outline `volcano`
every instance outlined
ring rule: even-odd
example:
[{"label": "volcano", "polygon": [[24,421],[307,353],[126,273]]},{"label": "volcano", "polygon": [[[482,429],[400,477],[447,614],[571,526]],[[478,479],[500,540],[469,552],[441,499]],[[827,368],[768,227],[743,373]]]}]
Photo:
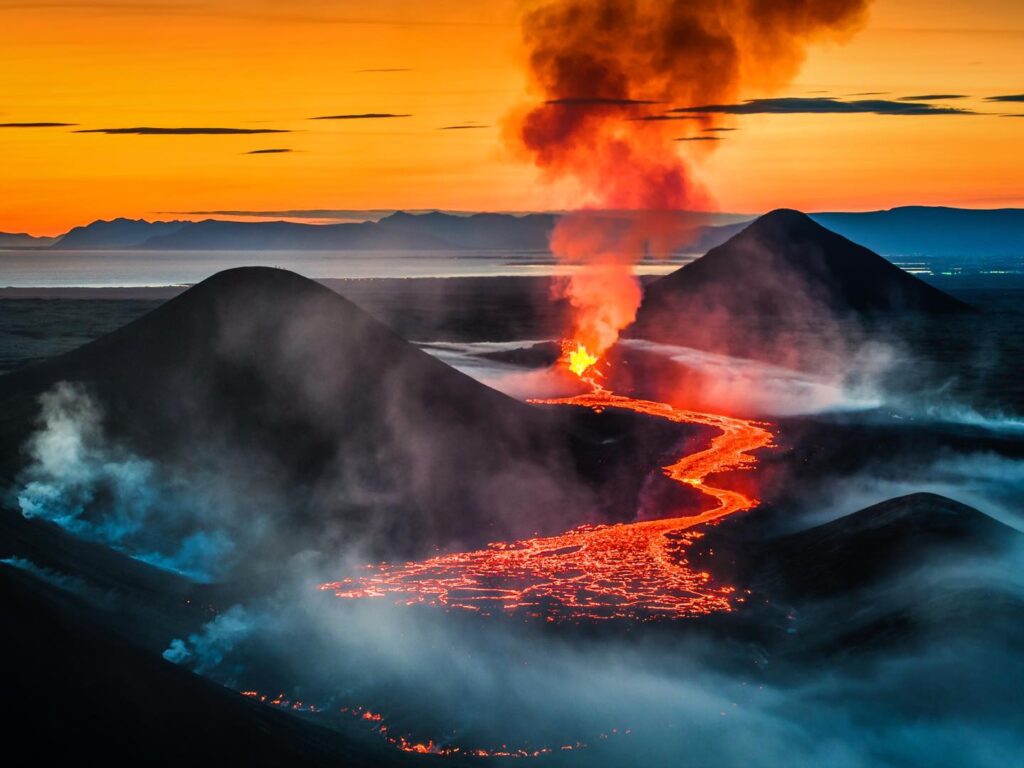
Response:
[{"label": "volcano", "polygon": [[409,344],[341,296],[316,283],[281,269],[245,268],[219,273],[136,321],[88,345],[0,379],[0,409],[5,485],[15,484],[26,457],[20,450],[38,425],[39,397],[64,381],[83,388],[100,411],[107,439],[123,451],[154,461],[191,486],[207,484],[214,490],[210,513],[234,534],[256,535],[278,554],[357,543],[385,555],[420,553],[456,543],[479,545],[500,537],[561,530],[583,521],[592,511],[595,489],[579,475],[579,454],[598,456],[602,448],[572,426],[568,414],[543,412],[489,389]]},{"label": "volcano", "polygon": [[772,540],[765,550],[771,562],[761,576],[791,595],[815,597],[835,596],[878,583],[909,567],[918,567],[935,560],[948,562],[956,557],[974,554],[981,556],[991,555],[1010,545],[1019,533],[976,509],[942,496],[929,493],[918,493],[888,500],[828,523]]},{"label": "volcano", "polygon": [[779,209],[762,216],[726,242],[710,251],[703,257],[648,286],[642,310],[643,319],[674,302],[695,302],[710,312],[720,308],[737,315],[753,313],[784,318],[803,297],[818,302],[837,313],[902,312],[939,313],[968,311],[971,307],[898,268],[883,257],[823,227],[798,210]]},{"label": "volcano", "polygon": [[914,277],[877,254],[825,228],[797,210],[780,209],[764,215],[723,244],[708,251],[706,255],[647,286],[632,335],[664,342],[716,348],[744,346],[740,340],[761,344],[766,336],[795,330],[821,330],[844,321],[867,322],[872,318],[921,317],[973,311],[971,307]]}]

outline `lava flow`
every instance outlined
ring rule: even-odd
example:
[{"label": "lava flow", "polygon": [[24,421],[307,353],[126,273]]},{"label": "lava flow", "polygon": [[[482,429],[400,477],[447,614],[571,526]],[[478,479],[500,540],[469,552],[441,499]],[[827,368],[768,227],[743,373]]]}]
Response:
[{"label": "lava flow", "polygon": [[[708,484],[707,478],[713,474],[750,467],[757,462],[751,452],[771,445],[772,435],[765,425],[747,420],[679,409],[667,404],[613,394],[588,377],[592,392],[559,399],[530,400],[534,404],[588,407],[599,412],[612,407],[674,422],[701,424],[720,430],[707,449],[684,456],[662,470],[670,479],[693,487],[716,500],[716,506],[699,514],[626,524],[582,526],[559,535],[490,545],[482,550],[441,555],[421,562],[369,565],[367,575],[324,584],[319,588],[350,599],[396,596],[399,603],[432,605],[490,613],[520,611],[549,620],[652,619],[678,618],[731,610],[736,597],[734,587],[712,583],[709,573],[692,568],[685,559],[685,548],[701,535],[696,527],[757,506],[758,500],[742,493]],[[585,348],[578,359],[589,359]]]}]

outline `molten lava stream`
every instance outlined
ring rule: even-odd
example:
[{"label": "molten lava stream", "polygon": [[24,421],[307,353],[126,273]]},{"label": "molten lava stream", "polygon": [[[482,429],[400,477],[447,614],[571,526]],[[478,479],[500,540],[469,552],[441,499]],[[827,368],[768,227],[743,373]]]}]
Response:
[{"label": "molten lava stream", "polygon": [[340,598],[377,598],[392,595],[400,602],[473,610],[485,613],[523,611],[548,620],[649,619],[677,618],[732,610],[735,588],[712,583],[708,573],[693,569],[684,558],[685,547],[702,534],[694,530],[684,537],[670,536],[757,506],[759,501],[740,492],[709,485],[705,480],[712,474],[754,466],[756,459],[750,452],[771,445],[772,435],[764,425],[752,421],[679,409],[668,404],[616,395],[587,378],[594,388],[590,393],[559,399],[530,400],[536,404],[587,407],[599,411],[613,407],[674,422],[702,424],[721,430],[707,449],[684,456],[663,470],[674,481],[690,485],[716,500],[715,507],[698,515],[616,525],[586,525],[555,536],[492,544],[482,550],[438,556],[421,562],[371,565],[364,576],[323,584],[319,589],[333,591]]}]

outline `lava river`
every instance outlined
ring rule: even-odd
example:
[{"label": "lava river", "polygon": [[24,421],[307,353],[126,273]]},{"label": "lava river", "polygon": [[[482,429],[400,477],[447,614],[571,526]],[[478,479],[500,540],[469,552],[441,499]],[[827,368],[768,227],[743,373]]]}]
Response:
[{"label": "lava river", "polygon": [[689,485],[715,499],[715,506],[701,514],[625,524],[581,526],[559,535],[491,545],[481,550],[443,555],[419,562],[369,565],[365,575],[321,585],[321,589],[349,599],[394,597],[399,603],[431,605],[489,613],[520,612],[550,621],[614,619],[648,620],[686,617],[731,610],[737,598],[734,587],[714,583],[708,573],[693,568],[686,560],[685,548],[701,535],[697,527],[757,506],[759,500],[736,491],[707,484],[708,476],[757,464],[752,452],[771,445],[772,434],[763,423],[675,408],[667,404],[617,395],[595,384],[592,392],[572,397],[529,401],[536,404],[586,407],[599,411],[616,408],[674,422],[706,425],[720,431],[705,450],[685,455],[662,469],[671,480]]}]

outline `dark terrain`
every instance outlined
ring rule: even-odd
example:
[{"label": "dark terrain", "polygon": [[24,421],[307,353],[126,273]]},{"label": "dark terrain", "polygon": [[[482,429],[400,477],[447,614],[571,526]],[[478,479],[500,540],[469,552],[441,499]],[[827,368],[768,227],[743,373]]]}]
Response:
[{"label": "dark terrain", "polygon": [[[600,509],[600,520],[628,519],[640,496],[659,498],[660,466],[677,454],[681,437],[697,445],[706,431],[652,424],[643,418],[530,407],[477,383],[402,339],[468,341],[555,339],[563,326],[565,307],[547,305],[544,279],[331,282],[327,287],[282,270],[246,269],[222,273],[172,298],[1,299],[0,454],[0,586],[4,599],[5,690],[17,707],[9,721],[9,749],[55,765],[97,761],[120,764],[396,765],[440,759],[399,754],[369,728],[275,710],[231,691],[262,683],[377,697],[410,729],[435,720],[444,734],[446,696],[459,701],[480,666],[508,664],[515,680],[557,649],[610,650],[580,688],[605,702],[635,690],[627,683],[599,696],[588,688],[620,654],[639,648],[670,672],[694,658],[724,675],[791,695],[826,678],[840,693],[815,688],[811,711],[849,704],[851,686],[868,680],[865,709],[849,709],[860,734],[905,722],[954,729],[978,717],[986,726],[1020,734],[1024,606],[1017,578],[1022,533],[987,513],[941,495],[916,492],[822,521],[815,508],[845,484],[883,474],[910,486],[938,461],[1021,462],[1024,440],[1014,430],[901,415],[895,404],[869,411],[777,419],[777,447],[762,452],[758,470],[720,479],[758,492],[765,505],[712,527],[690,554],[716,576],[751,592],[736,613],[679,623],[536,627],[512,617],[487,622],[423,608],[370,611],[373,633],[363,642],[366,617],[311,587],[310,578],[338,571],[340,557],[408,557],[571,527]],[[945,281],[941,293],[791,211],[763,220],[698,263],[650,286],[645,311],[680,313],[670,338],[716,348],[721,338],[689,332],[690,298],[717,296],[712,312],[778,317],[804,334],[873,331],[883,314],[911,361],[895,399],[939,393],[948,403],[1024,413],[1024,291],[1013,286]],[[62,516],[23,518],[19,506],[43,396],[63,382],[77,383],[102,416],[103,461],[123,471],[149,461],[171,521],[151,517],[154,538],[88,541],[63,528]],[[238,647],[212,648],[222,657],[200,675],[160,657],[173,639],[193,637],[242,604],[254,614],[287,617]],[[211,578],[202,582],[142,560],[147,549],[213,526],[229,533],[235,549]],[[89,490],[80,519],[92,523],[122,516],[117,473]],[[475,650],[456,664],[419,669],[402,644],[422,620],[424,655],[462,646]],[[401,661],[372,680],[376,647],[344,654],[359,643],[397,647]],[[662,363],[632,352],[620,360],[637,386]],[[502,359],[531,369],[551,357],[550,346],[509,352]],[[789,275],[782,286],[757,282],[745,261],[767,255],[763,268]],[[612,740],[588,753],[615,766],[632,747]],[[528,698],[529,705],[503,725],[526,728],[548,702]],[[495,725],[457,707],[459,728]],[[439,704],[409,680],[422,672]],[[1002,494],[1012,499],[1018,480],[1007,474]],[[552,755],[550,762],[575,765],[579,757]],[[495,708],[518,692],[496,690]],[[907,763],[880,752],[875,764]],[[920,663],[926,672],[901,682]]]}]

